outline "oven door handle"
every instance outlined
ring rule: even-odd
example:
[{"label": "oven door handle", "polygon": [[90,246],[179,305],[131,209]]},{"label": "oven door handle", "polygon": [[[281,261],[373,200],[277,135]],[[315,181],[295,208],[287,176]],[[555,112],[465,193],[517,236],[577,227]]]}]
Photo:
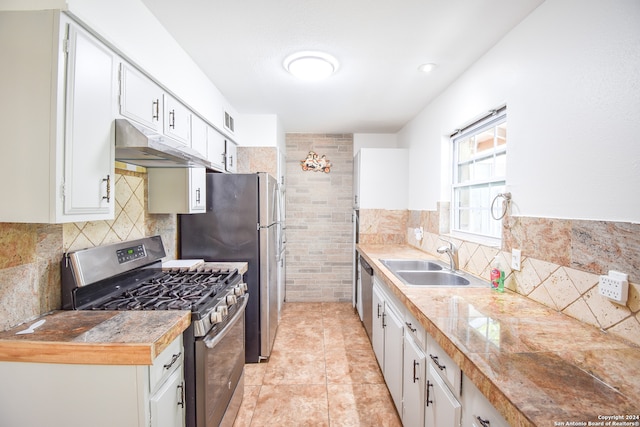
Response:
[{"label": "oven door handle", "polygon": [[243,300],[239,309],[233,316],[233,317],[221,331],[214,336],[210,338],[205,337],[203,341],[207,348],[212,349],[226,336],[229,331],[240,319],[244,315],[246,306],[248,302],[248,296],[250,295],[246,294],[240,298],[244,299]]}]

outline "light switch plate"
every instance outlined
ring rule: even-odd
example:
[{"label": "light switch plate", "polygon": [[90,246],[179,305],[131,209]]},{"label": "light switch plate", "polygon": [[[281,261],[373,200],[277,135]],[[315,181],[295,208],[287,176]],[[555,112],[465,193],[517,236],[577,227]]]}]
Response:
[{"label": "light switch plate", "polygon": [[511,266],[512,270],[520,271],[521,269],[521,250],[517,249],[512,249]]}]

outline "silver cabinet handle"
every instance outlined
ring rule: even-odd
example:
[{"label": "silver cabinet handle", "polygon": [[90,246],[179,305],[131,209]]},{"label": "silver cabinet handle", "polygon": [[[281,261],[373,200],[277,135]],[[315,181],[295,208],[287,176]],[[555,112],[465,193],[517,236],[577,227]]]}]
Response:
[{"label": "silver cabinet handle", "polygon": [[164,368],[168,370],[169,369],[173,366],[180,357],[181,356],[181,352],[177,353],[179,354],[173,354],[172,358],[167,364],[163,365]]},{"label": "silver cabinet handle", "polygon": [[199,204],[200,204],[201,200],[201,192],[200,188],[197,188],[196,191],[196,203]]},{"label": "silver cabinet handle", "polygon": [[171,129],[175,129],[175,109],[169,112],[170,119],[169,126]]},{"label": "silver cabinet handle", "polygon": [[184,408],[185,404],[184,383],[184,382],[181,382],[177,387],[180,393],[180,397],[179,395],[180,400],[177,403],[177,405],[183,408]]},{"label": "silver cabinet handle", "polygon": [[106,199],[107,203],[110,203],[111,189],[111,185],[110,176],[109,173],[105,179],[103,179],[103,182],[106,182],[106,196],[103,196],[102,199]]},{"label": "silver cabinet handle", "polygon": [[435,355],[429,354],[430,357],[438,368],[441,370],[447,369],[445,365],[441,365],[439,362],[438,356],[433,356]]},{"label": "silver cabinet handle", "polygon": [[157,121],[159,121],[159,99],[157,99],[152,102],[153,113],[152,111],[152,119],[154,119]]}]

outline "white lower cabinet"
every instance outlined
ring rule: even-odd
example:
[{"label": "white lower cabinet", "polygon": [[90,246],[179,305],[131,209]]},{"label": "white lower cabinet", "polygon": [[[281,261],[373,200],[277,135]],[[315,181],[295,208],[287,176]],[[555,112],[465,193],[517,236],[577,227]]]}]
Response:
[{"label": "white lower cabinet", "polygon": [[383,373],[385,381],[404,426],[410,427],[509,427],[508,423],[471,381],[463,373],[459,365],[452,359],[409,311],[374,274],[372,300],[372,346],[379,365]]},{"label": "white lower cabinet", "polygon": [[378,279],[374,276],[373,292],[372,296],[373,312],[372,343],[378,363],[382,370],[384,378],[398,412],[402,414],[402,384],[403,362],[403,329],[402,318],[398,309],[384,290]]},{"label": "white lower cabinet", "polygon": [[206,168],[148,168],[148,212],[156,214],[162,213],[166,214],[170,213],[175,214],[179,213],[188,214],[206,212]]},{"label": "white lower cabinet", "polygon": [[459,427],[461,422],[462,407],[458,400],[449,389],[437,371],[439,369],[430,363],[428,367],[426,390],[425,413],[425,427]]},{"label": "white lower cabinet", "polygon": [[415,341],[410,333],[406,333],[404,338],[403,387],[403,402],[402,421],[405,426],[423,426],[424,422],[426,375],[426,357],[424,352]]},{"label": "white lower cabinet", "polygon": [[0,426],[87,427],[183,427],[185,423],[183,361],[183,345],[181,335],[168,346],[155,360],[153,365],[103,365],[0,362],[0,376],[2,383],[0,390]]},{"label": "white lower cabinet", "polygon": [[463,376],[462,385],[464,392],[462,400],[463,407],[462,427],[509,427],[508,423],[471,381],[465,376]]}]

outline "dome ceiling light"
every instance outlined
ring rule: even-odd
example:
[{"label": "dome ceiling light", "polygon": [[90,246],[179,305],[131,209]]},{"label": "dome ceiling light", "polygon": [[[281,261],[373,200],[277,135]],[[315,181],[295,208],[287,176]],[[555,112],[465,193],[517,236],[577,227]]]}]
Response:
[{"label": "dome ceiling light", "polygon": [[303,51],[291,55],[286,58],[283,65],[286,70],[294,76],[302,80],[309,81],[318,81],[326,79],[334,73],[338,68],[338,61],[332,56],[323,52],[309,51]]},{"label": "dome ceiling light", "polygon": [[427,74],[434,70],[437,66],[437,64],[433,63],[426,63],[419,66],[418,69],[420,71],[423,73]]}]

